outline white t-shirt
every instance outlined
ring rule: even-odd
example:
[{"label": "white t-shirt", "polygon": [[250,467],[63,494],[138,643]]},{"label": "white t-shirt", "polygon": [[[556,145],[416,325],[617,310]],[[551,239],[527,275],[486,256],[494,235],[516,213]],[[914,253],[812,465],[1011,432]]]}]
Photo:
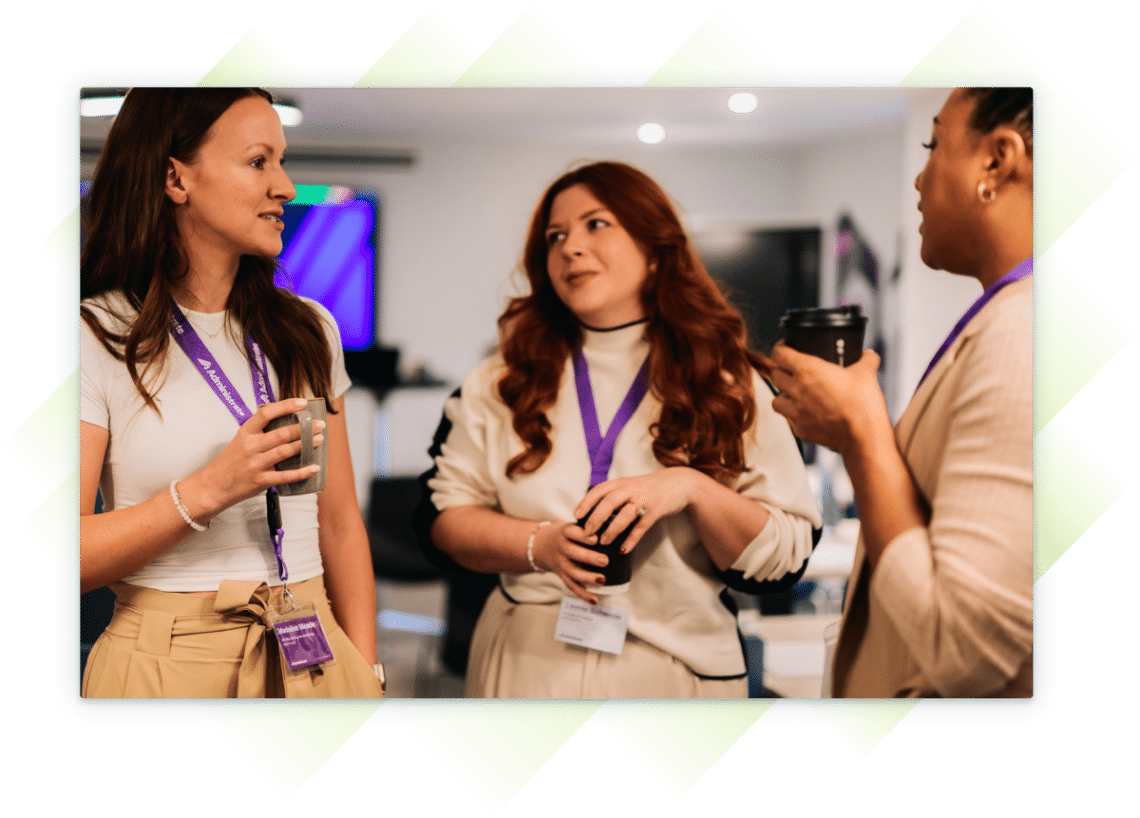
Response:
[{"label": "white t-shirt", "polygon": [[[168,490],[171,479],[182,479],[204,467],[230,443],[239,424],[175,341],[171,340],[159,387],[154,393],[162,417],[144,404],[123,363],[113,358],[81,319],[81,420],[108,430],[109,436],[100,482],[105,512],[130,507]],[[165,592],[215,591],[222,580],[255,580],[278,586],[280,581],[267,523],[265,496],[258,495],[218,513],[205,532],[192,531],[160,557],[122,581]],[[279,498],[285,531],[283,553],[292,583],[319,576],[323,571],[319,549],[316,494]],[[182,308],[248,408],[256,407],[249,367],[239,333],[220,329],[224,315],[197,312]],[[339,332],[331,315],[316,302],[305,299],[322,317],[332,352],[332,400],[342,395],[351,384],[345,370]],[[123,296],[116,292],[84,301],[110,330],[119,328],[102,308],[104,304],[129,317],[131,310]],[[270,366],[270,378],[276,398],[281,399],[278,377]]]}]

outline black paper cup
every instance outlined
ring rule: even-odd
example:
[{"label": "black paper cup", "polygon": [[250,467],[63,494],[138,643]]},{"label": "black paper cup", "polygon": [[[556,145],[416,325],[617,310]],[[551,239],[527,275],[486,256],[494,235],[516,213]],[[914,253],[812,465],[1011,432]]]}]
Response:
[{"label": "black paper cup", "polygon": [[[604,587],[611,593],[622,589],[617,586],[625,586],[630,582],[632,573],[632,553],[621,555],[620,550],[637,521],[635,520],[608,545],[597,544],[582,546],[608,556],[608,564],[602,568],[592,565],[581,565],[585,568],[601,572],[605,578]],[[600,537],[621,510],[621,506],[609,516],[595,534]],[[587,513],[584,517],[576,522],[582,528],[591,514]],[[595,592],[604,593],[608,591],[594,588]]]},{"label": "black paper cup", "polygon": [[861,357],[867,317],[862,315],[859,305],[841,307],[793,309],[787,311],[780,321],[785,343],[792,349],[819,357],[841,366],[850,366]]}]

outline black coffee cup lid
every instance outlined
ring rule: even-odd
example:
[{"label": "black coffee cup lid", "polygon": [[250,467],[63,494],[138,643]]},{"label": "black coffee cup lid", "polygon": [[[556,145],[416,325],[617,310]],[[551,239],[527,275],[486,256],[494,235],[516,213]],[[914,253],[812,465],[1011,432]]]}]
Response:
[{"label": "black coffee cup lid", "polygon": [[816,327],[840,327],[866,323],[867,319],[862,313],[859,305],[846,305],[837,307],[821,308],[807,308],[789,309],[781,319],[781,326]]}]

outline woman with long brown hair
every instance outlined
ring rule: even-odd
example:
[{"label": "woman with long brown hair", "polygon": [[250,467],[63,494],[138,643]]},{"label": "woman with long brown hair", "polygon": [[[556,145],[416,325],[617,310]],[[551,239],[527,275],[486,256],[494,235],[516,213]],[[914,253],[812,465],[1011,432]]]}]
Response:
[{"label": "woman with long brown hair", "polygon": [[960,88],[953,91],[934,119],[927,164],[915,180],[921,213],[921,259],[927,266],[976,279],[983,291],[939,348],[894,429],[875,377],[880,358],[868,349],[853,366],[842,368],[779,344],[764,365],[780,394],[772,406],[790,420],[797,434],[841,453],[854,489],[862,528],[833,663],[831,694],[838,697],[1029,697],[1033,690],[1033,376],[1033,93],[1031,88]]},{"label": "woman with long brown hair", "polygon": [[[511,301],[500,319],[501,350],[472,371],[447,405],[428,480],[430,513],[420,521],[441,553],[467,569],[501,574],[474,631],[467,677],[467,695],[501,697],[746,697],[745,663],[725,582],[751,583],[754,591],[795,581],[806,565],[819,517],[792,434],[770,407],[771,395],[753,369],[742,319],[725,301],[692,249],[668,197],[652,179],[628,165],[602,161],[566,173],[549,187],[533,215],[522,263],[532,291]],[[625,592],[605,595],[600,572],[609,559],[586,546],[608,543],[632,525],[622,550],[632,554],[632,578]]]},{"label": "woman with long brown hair", "polygon": [[[113,619],[88,656],[82,695],[94,697],[380,696],[381,684],[375,660],[375,597],[366,536],[353,485],[342,398],[348,386],[336,323],[322,306],[274,287],[275,256],[281,252],[282,206],[297,193],[282,167],[286,144],[270,94],[259,89],[132,89],[112,125],[94,175],[81,264],[81,589],[110,585],[117,598]],[[318,466],[277,472],[275,465],[301,451],[297,424],[266,432],[268,422],[306,406],[306,398],[325,399],[328,424],[314,423],[316,445],[328,447],[324,492],[277,498],[276,486],[309,478]],[[94,514],[100,489],[104,512]]]}]

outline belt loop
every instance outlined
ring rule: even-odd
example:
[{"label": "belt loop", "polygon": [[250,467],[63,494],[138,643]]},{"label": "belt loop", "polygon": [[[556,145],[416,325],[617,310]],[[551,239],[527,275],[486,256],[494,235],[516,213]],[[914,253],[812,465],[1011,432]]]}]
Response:
[{"label": "belt loop", "polygon": [[174,613],[153,609],[142,609],[142,616],[136,643],[136,649],[142,652],[156,656],[170,656],[171,637],[176,617]]}]

